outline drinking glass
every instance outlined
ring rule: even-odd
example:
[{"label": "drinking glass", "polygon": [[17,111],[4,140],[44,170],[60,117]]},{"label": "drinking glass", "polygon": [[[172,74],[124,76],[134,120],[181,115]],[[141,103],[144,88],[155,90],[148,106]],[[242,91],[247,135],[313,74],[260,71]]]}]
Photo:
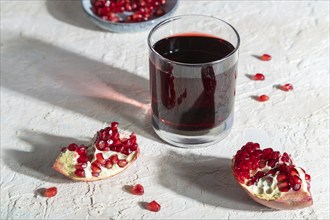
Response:
[{"label": "drinking glass", "polygon": [[235,91],[237,71],[238,53],[240,41],[239,34],[229,23],[214,17],[202,15],[184,15],[167,19],[155,26],[150,32],[148,37],[149,57],[150,89],[151,94],[152,124],[155,131],[161,139],[172,145],[185,148],[200,147],[211,145],[223,139],[229,132],[233,124]]}]

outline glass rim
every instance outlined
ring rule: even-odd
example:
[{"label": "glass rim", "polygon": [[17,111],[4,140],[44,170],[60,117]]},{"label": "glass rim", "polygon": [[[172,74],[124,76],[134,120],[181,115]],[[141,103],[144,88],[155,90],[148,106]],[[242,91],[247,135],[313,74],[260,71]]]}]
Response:
[{"label": "glass rim", "polygon": [[[216,17],[212,16],[205,15],[199,14],[184,14],[186,15],[181,15],[168,18],[159,23],[151,29],[147,37],[149,49],[154,53],[156,54],[164,60],[173,63],[183,66],[196,66],[209,65],[213,65],[221,62],[229,58],[237,52],[239,48],[240,44],[240,37],[237,31],[232,25],[225,21]],[[233,30],[237,38],[237,43],[234,50],[230,53],[221,59],[209,62],[201,63],[185,63],[174,61],[164,57],[155,50],[151,44],[151,39],[152,35],[157,29],[165,24],[186,17],[200,17],[211,18],[219,21],[226,24],[227,25]]]}]

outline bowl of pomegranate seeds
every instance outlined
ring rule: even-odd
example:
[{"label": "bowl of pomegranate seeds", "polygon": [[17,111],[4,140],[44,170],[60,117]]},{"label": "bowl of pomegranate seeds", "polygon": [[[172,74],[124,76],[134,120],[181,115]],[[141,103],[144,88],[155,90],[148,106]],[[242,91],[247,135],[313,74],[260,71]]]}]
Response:
[{"label": "bowl of pomegranate seeds", "polygon": [[171,16],[177,7],[178,0],[81,0],[82,6],[84,11],[93,22],[100,27],[108,31],[115,32],[135,32],[148,30],[161,21]]}]

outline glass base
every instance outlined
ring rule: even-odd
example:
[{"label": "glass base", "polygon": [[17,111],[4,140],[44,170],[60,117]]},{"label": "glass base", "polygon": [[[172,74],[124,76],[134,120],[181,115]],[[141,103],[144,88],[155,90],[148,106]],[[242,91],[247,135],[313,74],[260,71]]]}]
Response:
[{"label": "glass base", "polygon": [[233,124],[233,112],[228,118],[219,125],[211,129],[204,130],[200,131],[184,131],[171,128],[163,123],[156,117],[153,114],[152,120],[153,128],[158,136],[163,140],[168,143],[174,146],[182,148],[191,148],[206,147],[216,143],[222,140],[229,134]]}]

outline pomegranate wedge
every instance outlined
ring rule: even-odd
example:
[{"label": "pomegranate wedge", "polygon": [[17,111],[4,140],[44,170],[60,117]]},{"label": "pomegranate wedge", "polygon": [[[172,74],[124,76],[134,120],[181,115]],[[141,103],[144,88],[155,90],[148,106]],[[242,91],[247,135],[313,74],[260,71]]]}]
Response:
[{"label": "pomegranate wedge", "polygon": [[298,209],[307,207],[312,205],[313,203],[312,197],[310,191],[310,175],[306,173],[304,169],[295,166],[290,155],[284,152],[283,154],[270,148],[268,148],[261,150],[258,143],[249,142],[237,152],[232,161],[232,170],[235,178],[252,199],[261,204],[274,209]]},{"label": "pomegranate wedge", "polygon": [[74,143],[62,148],[61,152],[54,163],[53,168],[64,175],[74,180],[81,181],[94,181],[104,179],[116,175],[124,170],[136,160],[139,155],[139,148],[137,143],[135,134],[133,133],[127,138],[120,138],[118,131],[118,122],[113,122],[110,126],[98,131],[94,137],[92,145],[88,147],[81,145],[79,146]]}]

